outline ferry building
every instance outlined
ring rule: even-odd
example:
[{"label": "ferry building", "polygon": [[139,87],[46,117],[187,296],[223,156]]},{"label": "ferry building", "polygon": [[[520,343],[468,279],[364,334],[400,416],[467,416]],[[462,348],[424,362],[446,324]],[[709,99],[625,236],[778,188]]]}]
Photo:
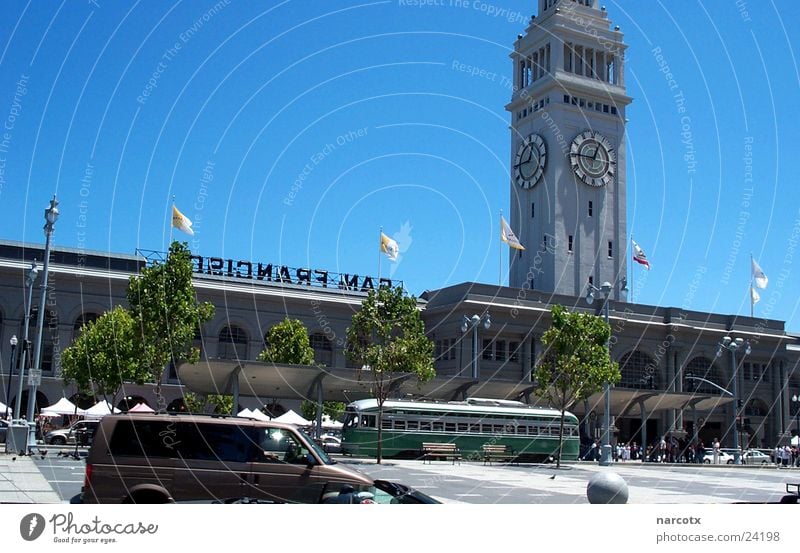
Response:
[{"label": "ferry building", "polygon": [[[611,356],[621,365],[622,379],[611,391],[610,412],[615,440],[640,443],[669,435],[681,440],[720,438],[725,446],[733,445],[734,417],[740,416],[743,446],[771,447],[797,433],[800,381],[798,337],[787,333],[782,321],[629,303],[627,295],[626,158],[625,145],[626,111],[632,100],[625,91],[625,40],[597,0],[538,0],[538,14],[515,40],[511,61],[515,90],[506,107],[510,120],[510,223],[526,250],[512,250],[509,287],[469,282],[422,293],[418,304],[435,348],[437,380],[421,389],[401,384],[398,395],[421,393],[440,399],[488,397],[536,402],[530,372],[543,352],[541,337],[550,325],[550,310],[555,304],[603,317],[607,297],[607,315],[612,329]],[[352,372],[343,352],[346,329],[368,290],[384,284],[367,275],[336,274],[315,266],[298,268],[272,264],[269,259],[239,260],[193,257],[196,298],[214,303],[217,312],[196,337],[206,371],[228,368],[248,369],[263,348],[265,332],[286,317],[300,319],[308,328],[316,362],[331,374]],[[62,384],[58,354],[72,342],[83,323],[124,302],[128,279],[147,264],[147,255],[80,251],[56,247],[51,252],[50,277],[43,344],[43,377],[36,404],[43,407],[77,391]],[[43,260],[43,245],[1,241],[0,246],[0,400],[13,406],[17,389],[16,371],[7,397],[11,336],[23,336],[26,275],[33,259]],[[295,406],[298,398],[356,400],[369,393],[363,386],[346,387],[318,378],[316,392],[292,383],[292,369],[285,367],[280,376],[285,385],[248,385],[241,377],[234,383],[242,406]],[[202,392],[231,392],[230,386],[192,380],[194,373],[170,367],[165,371],[163,392],[170,402],[181,397],[183,384]],[[599,437],[604,405],[601,392],[570,409],[580,418],[583,442]],[[156,406],[152,387],[131,385],[123,391]],[[37,303],[35,298],[30,334],[34,338]],[[592,305],[585,300],[590,291],[596,299]],[[744,340],[735,352],[730,345]]]}]

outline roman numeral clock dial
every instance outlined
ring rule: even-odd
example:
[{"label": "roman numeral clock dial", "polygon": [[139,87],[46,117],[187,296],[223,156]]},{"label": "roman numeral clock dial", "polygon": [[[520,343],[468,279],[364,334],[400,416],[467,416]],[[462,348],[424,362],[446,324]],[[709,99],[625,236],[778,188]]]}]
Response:
[{"label": "roman numeral clock dial", "polygon": [[517,185],[524,189],[529,189],[539,182],[543,174],[546,163],[546,147],[543,138],[537,134],[533,134],[521,143],[516,154],[513,169],[514,179]]},{"label": "roman numeral clock dial", "polygon": [[569,157],[571,165],[576,176],[587,185],[597,187],[605,186],[613,180],[616,170],[616,152],[610,141],[601,134],[594,131],[584,131],[575,137],[571,145]]}]

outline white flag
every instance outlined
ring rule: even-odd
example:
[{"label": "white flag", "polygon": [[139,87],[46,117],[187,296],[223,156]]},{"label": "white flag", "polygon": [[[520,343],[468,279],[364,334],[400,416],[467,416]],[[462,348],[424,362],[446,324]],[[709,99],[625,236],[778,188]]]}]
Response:
[{"label": "white flag", "polygon": [[380,250],[387,255],[390,260],[395,261],[397,260],[399,252],[399,247],[396,241],[381,232],[380,239]]},{"label": "white flag", "polygon": [[506,243],[512,248],[519,250],[525,250],[524,246],[520,243],[518,239],[502,215],[501,216],[501,240]]},{"label": "white flag", "polygon": [[651,267],[649,262],[645,253],[639,245],[633,240],[631,240],[634,251],[633,256],[633,260],[647,268],[649,271]]},{"label": "white flag", "polygon": [[763,271],[755,259],[751,258],[752,266],[752,277],[755,284],[758,288],[765,289],[768,283],[768,278]]},{"label": "white flag", "polygon": [[190,235],[194,235],[192,228],[192,222],[189,218],[184,215],[173,205],[172,208],[172,226]]},{"label": "white flag", "polygon": [[760,301],[760,296],[756,289],[752,287],[750,288],[751,294],[751,304],[754,305]]}]

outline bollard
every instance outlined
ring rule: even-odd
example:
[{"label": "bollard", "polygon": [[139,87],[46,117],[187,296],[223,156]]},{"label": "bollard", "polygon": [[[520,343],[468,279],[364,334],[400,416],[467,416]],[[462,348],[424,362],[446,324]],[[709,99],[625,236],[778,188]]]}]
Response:
[{"label": "bollard", "polygon": [[623,478],[617,474],[612,472],[599,472],[590,479],[587,488],[587,498],[591,504],[623,504],[627,503],[629,493],[627,485]]}]

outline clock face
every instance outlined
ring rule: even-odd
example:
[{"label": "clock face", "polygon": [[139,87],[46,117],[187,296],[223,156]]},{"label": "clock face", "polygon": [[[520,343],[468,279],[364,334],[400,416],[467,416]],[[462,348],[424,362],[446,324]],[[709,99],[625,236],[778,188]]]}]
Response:
[{"label": "clock face", "polygon": [[601,134],[594,131],[584,131],[574,138],[570,150],[570,160],[573,170],[578,178],[588,185],[598,187],[606,185],[612,181],[616,170],[616,153],[610,141]]},{"label": "clock face", "polygon": [[533,187],[542,177],[546,163],[546,146],[541,136],[533,134],[522,142],[519,147],[515,158],[513,170],[515,182],[521,187],[525,189]]}]

